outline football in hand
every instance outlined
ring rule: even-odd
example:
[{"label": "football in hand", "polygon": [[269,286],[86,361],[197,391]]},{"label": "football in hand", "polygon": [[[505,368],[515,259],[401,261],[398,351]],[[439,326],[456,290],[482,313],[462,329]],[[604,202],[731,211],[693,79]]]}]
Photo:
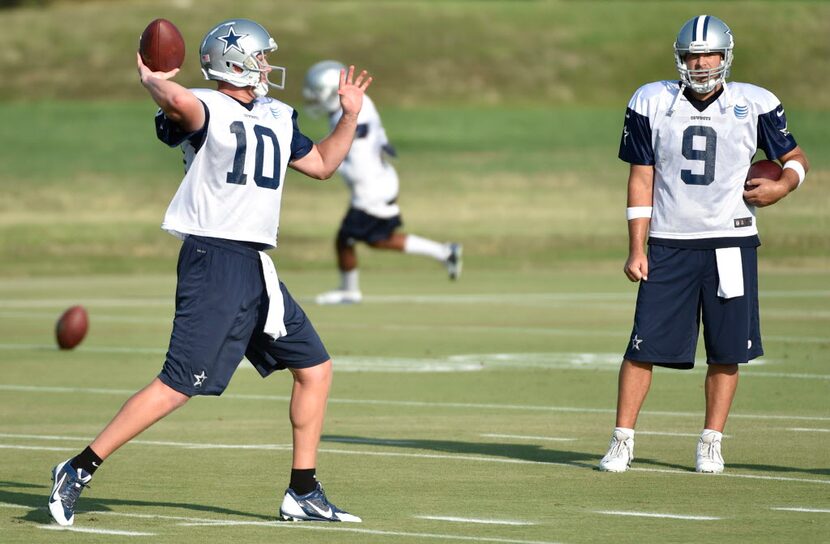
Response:
[{"label": "football in hand", "polygon": [[782,173],[782,167],[776,162],[768,160],[760,160],[751,164],[746,179],[763,178],[777,181],[780,177]]},{"label": "football in hand", "polygon": [[140,36],[139,51],[143,62],[152,71],[168,72],[176,68],[180,68],[184,61],[185,55],[185,42],[178,28],[169,20],[158,18],[149,23]]},{"label": "football in hand", "polygon": [[59,347],[66,350],[75,348],[84,338],[88,330],[88,314],[84,307],[77,305],[69,308],[61,315],[56,324],[56,339]]},{"label": "football in hand", "polygon": [[[780,177],[783,170],[781,166],[776,162],[768,160],[760,160],[751,164],[746,177],[747,182],[751,179],[758,178],[763,178],[777,181]],[[744,189],[748,191],[754,189],[757,185],[754,186],[745,182]]]}]

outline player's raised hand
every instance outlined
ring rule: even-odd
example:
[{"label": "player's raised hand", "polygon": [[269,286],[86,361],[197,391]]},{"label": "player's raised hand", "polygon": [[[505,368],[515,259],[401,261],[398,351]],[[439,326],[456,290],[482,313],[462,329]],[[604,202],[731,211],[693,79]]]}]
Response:
[{"label": "player's raised hand", "polygon": [[373,79],[366,70],[362,70],[355,79],[354,77],[355,67],[351,64],[348,69],[341,69],[338,93],[340,96],[340,103],[344,114],[358,114],[361,110],[364,94]]},{"label": "player's raised hand", "polygon": [[141,82],[144,83],[150,78],[156,77],[155,78],[167,80],[173,78],[179,71],[179,67],[167,72],[154,72],[147,67],[144,63],[139,52],[137,52],[137,67]]}]

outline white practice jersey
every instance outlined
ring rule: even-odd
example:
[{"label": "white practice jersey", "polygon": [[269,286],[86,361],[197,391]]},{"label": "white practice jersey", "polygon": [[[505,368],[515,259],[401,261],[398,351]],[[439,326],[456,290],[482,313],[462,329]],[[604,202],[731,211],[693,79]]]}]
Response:
[{"label": "white practice jersey", "polygon": [[162,228],[181,239],[190,234],[257,243],[275,247],[277,242],[282,191],[288,162],[305,156],[314,144],[298,130],[295,110],[282,102],[268,97],[258,98],[246,106],[222,92],[205,89],[193,89],[193,93],[203,102],[207,116],[205,127],[192,134],[184,133],[160,111],[156,115],[157,136],[170,146],[180,145],[184,155],[185,175],[166,212]]},{"label": "white practice jersey", "polygon": [[[356,135],[347,156],[338,169],[351,193],[351,207],[356,208],[376,217],[389,218],[400,214],[400,209],[396,202],[399,189],[399,181],[395,169],[385,158],[384,153],[391,149],[377,109],[369,96],[364,96],[363,105],[358,117]],[[336,125],[342,114],[341,109],[330,116],[331,129]]]},{"label": "white practice jersey", "polygon": [[749,167],[759,148],[773,161],[797,146],[788,130],[783,108],[777,98],[765,89],[747,83],[731,83],[712,101],[700,102],[679,94],[680,88],[678,81],[661,81],[645,85],[636,91],[628,105],[619,154],[621,159],[632,164],[654,165],[653,211],[649,234],[649,240],[689,241],[689,246],[721,247],[725,245],[757,245],[757,228],[754,208],[743,200],[744,184]]}]

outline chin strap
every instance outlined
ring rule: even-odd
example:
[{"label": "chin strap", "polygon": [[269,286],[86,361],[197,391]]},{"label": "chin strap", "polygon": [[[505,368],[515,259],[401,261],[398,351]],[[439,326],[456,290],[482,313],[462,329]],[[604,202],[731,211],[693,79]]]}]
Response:
[{"label": "chin strap", "polygon": [[687,86],[685,82],[681,81],[681,86],[680,86],[678,94],[675,96],[667,113],[667,116],[671,116],[677,108],[677,104],[680,98],[683,94]]},{"label": "chin strap", "polygon": [[729,109],[733,104],[732,97],[727,84],[726,81],[722,81],[723,95],[725,100],[725,104],[724,108]]}]

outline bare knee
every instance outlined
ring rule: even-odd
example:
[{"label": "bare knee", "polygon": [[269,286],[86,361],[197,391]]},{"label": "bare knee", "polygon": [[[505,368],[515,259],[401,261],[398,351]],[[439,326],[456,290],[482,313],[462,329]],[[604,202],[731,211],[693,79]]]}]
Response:
[{"label": "bare knee", "polygon": [[167,406],[170,411],[177,409],[186,404],[190,397],[170,387],[156,377],[144,390],[159,402]]},{"label": "bare knee", "polygon": [[330,359],[321,364],[310,367],[298,369],[291,369],[295,382],[303,386],[326,385],[331,384],[332,374],[332,361]]}]

